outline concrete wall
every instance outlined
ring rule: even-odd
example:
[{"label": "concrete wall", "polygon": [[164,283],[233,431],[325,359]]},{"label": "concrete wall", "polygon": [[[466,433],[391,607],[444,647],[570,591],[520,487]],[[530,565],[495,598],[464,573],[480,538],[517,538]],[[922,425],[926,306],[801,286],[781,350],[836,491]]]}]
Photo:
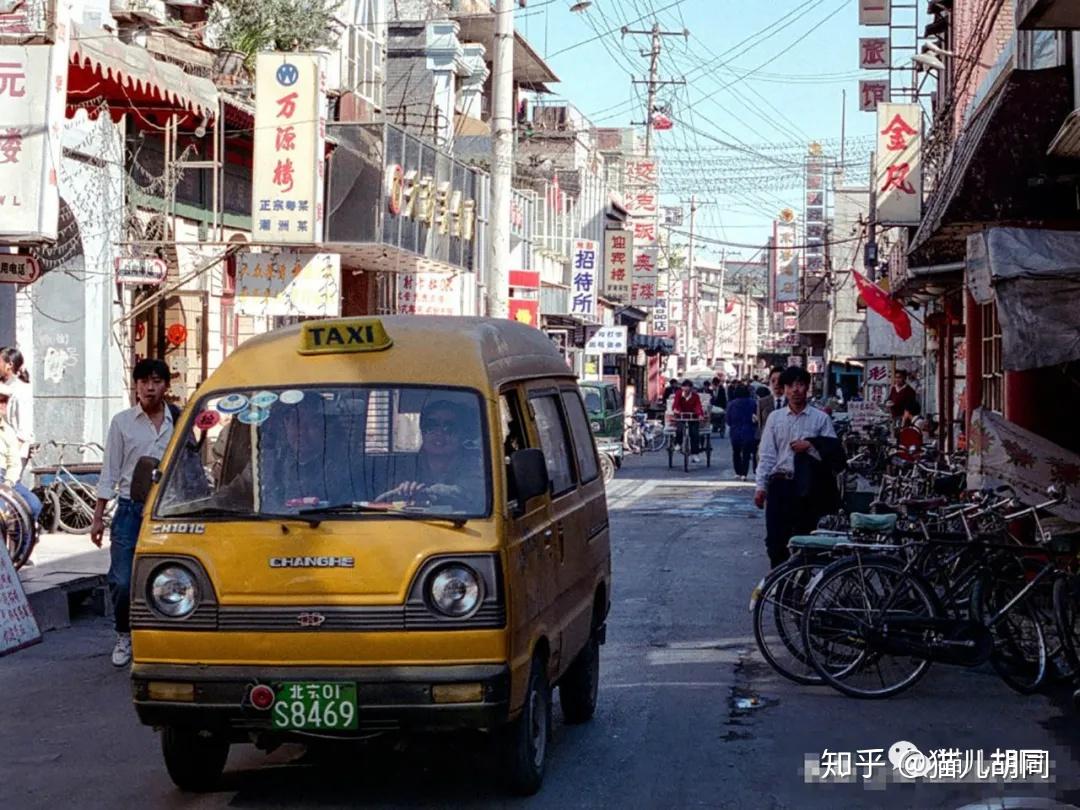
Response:
[{"label": "concrete wall", "polygon": [[[850,358],[864,356],[867,352],[867,333],[865,313],[857,308],[858,295],[851,269],[863,270],[863,241],[837,243],[833,248],[833,290],[830,311],[830,347],[827,362],[844,362]],[[839,186],[834,189],[834,239],[838,241],[852,238],[860,218],[869,215],[869,188]]]}]

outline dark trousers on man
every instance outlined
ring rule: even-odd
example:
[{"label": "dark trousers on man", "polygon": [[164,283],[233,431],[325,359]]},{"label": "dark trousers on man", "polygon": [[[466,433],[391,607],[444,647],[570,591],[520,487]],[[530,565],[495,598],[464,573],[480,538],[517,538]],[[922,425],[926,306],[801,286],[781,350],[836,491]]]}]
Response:
[{"label": "dark trousers on man", "polygon": [[114,612],[114,620],[116,633],[130,633],[130,595],[133,560],[143,512],[143,503],[120,497],[111,522],[109,535],[110,543],[110,566],[107,576],[107,582]]},{"label": "dark trousers on man", "polygon": [[731,441],[732,449],[734,473],[738,476],[744,476],[748,474],[751,461],[756,450],[757,440],[753,438],[737,440],[733,438]]},{"label": "dark trousers on man", "polygon": [[771,565],[775,568],[789,558],[788,543],[791,537],[798,534],[808,534],[816,528],[819,517],[810,497],[798,495],[795,482],[791,477],[775,476],[770,479],[767,485],[765,514],[767,534],[766,545]]},{"label": "dark trousers on man", "polygon": [[680,446],[683,440],[683,430],[688,428],[690,436],[691,454],[696,456],[700,451],[700,423],[696,420],[676,420],[676,436],[675,440],[676,448]]}]

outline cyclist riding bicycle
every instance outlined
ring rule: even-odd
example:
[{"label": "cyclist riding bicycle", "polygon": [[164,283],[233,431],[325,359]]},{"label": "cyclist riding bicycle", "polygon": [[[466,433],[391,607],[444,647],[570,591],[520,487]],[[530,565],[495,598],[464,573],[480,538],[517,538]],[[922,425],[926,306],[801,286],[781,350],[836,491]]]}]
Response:
[{"label": "cyclist riding bicycle", "polygon": [[[695,390],[691,380],[684,379],[679,390],[674,396],[672,411],[676,428],[676,447],[682,442],[684,426],[689,425],[691,448],[691,463],[699,463],[698,455],[700,444],[700,422],[705,419],[705,413],[701,398]],[[694,415],[697,419],[689,419],[689,415]]]}]

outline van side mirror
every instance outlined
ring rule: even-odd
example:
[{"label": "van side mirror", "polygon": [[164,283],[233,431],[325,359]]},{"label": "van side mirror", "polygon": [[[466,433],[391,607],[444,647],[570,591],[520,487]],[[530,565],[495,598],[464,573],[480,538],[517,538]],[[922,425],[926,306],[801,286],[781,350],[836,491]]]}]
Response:
[{"label": "van side mirror", "polygon": [[542,451],[535,448],[516,450],[511,456],[510,461],[511,471],[516,485],[518,501],[523,507],[531,498],[547,493],[550,485],[546,462]]},{"label": "van side mirror", "polygon": [[158,468],[161,459],[149,456],[141,456],[137,462],[132,477],[130,490],[132,500],[136,502],[145,502],[148,498],[152,485],[158,482],[161,477],[161,472]]}]

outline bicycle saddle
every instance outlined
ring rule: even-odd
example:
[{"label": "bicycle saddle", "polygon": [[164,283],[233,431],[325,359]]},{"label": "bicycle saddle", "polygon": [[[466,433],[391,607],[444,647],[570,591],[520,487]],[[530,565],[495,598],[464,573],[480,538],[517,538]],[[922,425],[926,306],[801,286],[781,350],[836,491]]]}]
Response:
[{"label": "bicycle saddle", "polygon": [[898,519],[896,514],[877,514],[853,513],[850,517],[850,524],[853,531],[859,531],[879,533],[891,532],[895,529]]}]

